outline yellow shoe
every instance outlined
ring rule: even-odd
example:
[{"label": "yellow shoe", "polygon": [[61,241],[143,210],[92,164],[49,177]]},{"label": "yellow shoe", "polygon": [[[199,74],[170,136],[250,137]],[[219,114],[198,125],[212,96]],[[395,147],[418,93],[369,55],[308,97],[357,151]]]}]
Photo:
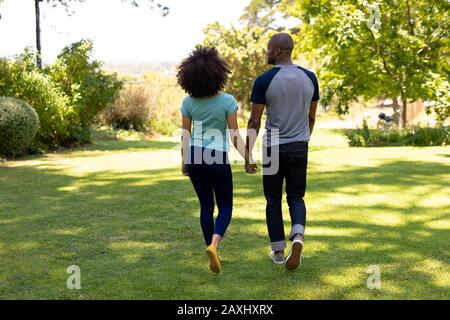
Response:
[{"label": "yellow shoe", "polygon": [[210,261],[210,268],[213,272],[218,273],[222,272],[221,271],[221,265],[218,253],[217,254],[217,249],[212,245],[210,245],[206,250],[206,254],[208,257]]}]

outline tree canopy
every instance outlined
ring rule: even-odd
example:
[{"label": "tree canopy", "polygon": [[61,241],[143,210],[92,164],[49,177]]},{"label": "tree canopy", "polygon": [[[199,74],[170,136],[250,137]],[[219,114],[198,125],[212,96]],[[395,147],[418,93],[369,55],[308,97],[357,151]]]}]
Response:
[{"label": "tree canopy", "polygon": [[450,115],[448,104],[443,104],[442,95],[431,89],[448,87],[450,64],[449,52],[450,2],[446,0],[420,1],[398,0],[371,1],[367,0],[283,0],[281,8],[286,14],[300,18],[302,22],[301,31],[297,36],[298,43],[302,43],[305,51],[314,52],[318,64],[319,74],[324,89],[322,105],[331,104],[333,97],[337,97],[337,110],[342,113],[348,112],[349,102],[361,96],[367,99],[378,97],[400,97],[403,105],[402,114],[403,126],[406,122],[406,111],[407,103],[419,99],[434,100],[427,110],[440,114],[439,119],[444,119]]},{"label": "tree canopy", "polygon": [[216,47],[221,55],[222,55],[230,67],[232,71],[226,90],[235,96],[242,106],[247,109],[250,109],[250,93],[252,89],[253,82],[257,76],[268,69],[266,54],[268,40],[275,31],[259,27],[252,27],[248,26],[240,27],[226,27],[216,22],[207,26],[204,30],[205,36],[203,45]]}]

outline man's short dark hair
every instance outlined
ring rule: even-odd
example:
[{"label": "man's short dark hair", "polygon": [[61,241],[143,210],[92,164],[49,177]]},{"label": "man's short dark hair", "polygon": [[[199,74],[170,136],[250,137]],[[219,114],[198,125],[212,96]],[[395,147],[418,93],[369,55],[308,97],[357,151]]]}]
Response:
[{"label": "man's short dark hair", "polygon": [[187,58],[183,60],[178,68],[177,78],[179,84],[190,96],[198,98],[211,96],[216,94],[224,88],[228,80],[228,77],[231,72],[227,64],[220,56],[216,48],[212,47],[197,46],[190,54]]}]

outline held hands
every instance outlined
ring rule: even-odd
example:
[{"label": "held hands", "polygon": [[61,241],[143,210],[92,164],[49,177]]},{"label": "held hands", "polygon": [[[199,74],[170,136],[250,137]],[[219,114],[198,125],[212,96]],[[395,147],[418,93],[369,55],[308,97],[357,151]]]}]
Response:
[{"label": "held hands", "polygon": [[249,174],[256,174],[257,170],[258,166],[257,168],[256,162],[253,158],[251,154],[250,154],[248,159],[245,162],[245,171]]},{"label": "held hands", "polygon": [[248,151],[247,147],[246,147],[245,162],[245,169],[246,173],[251,174],[256,174],[257,170],[258,166],[257,168],[256,162],[253,158],[252,153]]},{"label": "held hands", "polygon": [[256,174],[257,172],[257,168],[258,168],[256,164],[257,163],[252,164],[248,163],[245,164],[245,169],[248,174]]}]

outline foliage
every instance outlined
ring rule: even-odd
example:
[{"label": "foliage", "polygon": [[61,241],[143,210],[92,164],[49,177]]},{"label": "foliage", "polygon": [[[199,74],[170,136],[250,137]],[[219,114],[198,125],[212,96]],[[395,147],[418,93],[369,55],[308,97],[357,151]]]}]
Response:
[{"label": "foliage", "polygon": [[4,97],[0,97],[0,154],[7,156],[14,156],[26,153],[27,149],[31,144],[37,132],[39,125],[38,116],[34,109],[25,102],[16,98]]},{"label": "foliage", "polygon": [[442,75],[449,69],[448,49],[449,45],[450,15],[450,3],[445,0],[428,1],[390,0],[383,1],[373,0],[323,0],[319,1],[307,0],[283,0],[283,11],[287,14],[303,20],[302,31],[298,36],[298,41],[304,44],[304,49],[317,54],[320,64],[319,73],[324,91],[322,102],[325,106],[329,104],[334,96],[338,96],[337,109],[340,113],[348,112],[349,102],[361,95],[367,99],[380,96],[393,98],[400,97],[403,104],[402,121],[405,126],[406,103],[421,98],[425,100],[431,97],[427,85],[430,72]]},{"label": "foliage", "polygon": [[111,106],[106,109],[102,114],[103,122],[112,127],[112,128],[129,130],[146,131],[149,127],[150,121],[149,117],[150,109],[150,97],[147,92],[146,86],[140,85],[135,85],[131,84],[124,87],[121,91],[118,97]]},{"label": "foliage", "polygon": [[351,147],[371,147],[394,146],[444,146],[450,144],[450,127],[423,128],[419,127],[414,127],[403,129],[393,127],[388,129],[369,129],[366,121],[363,122],[363,127],[359,129],[347,130],[345,133]]},{"label": "foliage", "polygon": [[113,101],[122,85],[115,74],[110,75],[102,72],[100,62],[91,59],[92,49],[92,42],[83,40],[66,47],[58,57],[54,65],[47,66],[43,72],[35,64],[35,54],[28,49],[22,54],[11,60],[6,58],[0,59],[0,96],[18,97],[28,103],[37,111],[40,122],[40,128],[36,137],[38,145],[54,148],[61,146],[69,146],[79,142],[90,142],[90,127],[99,113]]},{"label": "foliage", "polygon": [[244,8],[244,13],[241,17],[240,20],[246,23],[250,27],[257,27],[274,28],[273,25],[276,20],[276,13],[278,12],[277,7],[281,2],[281,0],[252,0],[248,6]]},{"label": "foliage", "polygon": [[[165,16],[169,14],[169,8],[166,6],[160,3],[154,3],[154,0],[120,0],[123,2],[130,2],[131,5],[135,7],[139,7],[146,4],[149,5],[150,9],[154,10],[155,9],[159,10],[162,16]],[[73,11],[70,10],[70,4],[74,3],[75,2],[84,2],[87,0],[47,0],[47,3],[51,4],[54,8],[55,7],[59,5],[63,6],[66,10],[68,14],[73,14]]]},{"label": "foliage", "polygon": [[150,72],[145,75],[145,82],[147,85],[147,92],[151,98],[150,109],[150,132],[166,135],[172,135],[180,126],[180,115],[179,110],[182,100],[186,95],[184,91],[178,86],[176,77],[172,75],[167,75],[155,72]]},{"label": "foliage", "polygon": [[39,117],[40,127],[36,137],[37,143],[52,147],[64,144],[71,135],[70,130],[75,115],[69,99],[52,80],[51,78],[41,72],[35,65],[35,55],[27,49],[24,53],[11,60],[4,58],[0,58],[0,96],[11,97],[15,97],[23,100],[32,106],[36,111]]},{"label": "foliage", "polygon": [[100,123],[111,127],[115,129],[128,128],[154,134],[171,135],[179,128],[180,118],[179,110],[182,100],[186,93],[178,86],[176,76],[164,74],[160,72],[153,71],[145,74],[143,83],[131,81],[122,89],[118,98],[114,103],[101,114]]},{"label": "foliage", "polygon": [[450,85],[449,80],[444,77],[437,74],[431,74],[428,81],[426,86],[429,91],[430,101],[427,101],[425,109],[428,115],[434,113],[436,118],[439,123],[444,123],[447,118],[450,117]]},{"label": "foliage", "polygon": [[241,28],[234,27],[228,28],[216,22],[209,25],[204,29],[205,38],[203,44],[207,46],[215,46],[228,64],[232,72],[227,86],[225,90],[236,98],[244,108],[250,109],[250,95],[253,83],[256,77],[268,69],[266,51],[268,41],[275,31],[257,27],[251,27],[245,26]]},{"label": "foliage", "polygon": [[82,142],[90,142],[90,127],[99,113],[114,101],[117,96],[122,85],[116,74],[107,74],[101,70],[101,62],[92,59],[93,47],[92,41],[88,40],[83,40],[72,44],[64,48],[54,64],[46,68],[46,72],[50,75],[54,82],[58,84],[63,92],[70,98],[70,103],[75,106],[76,115],[77,115],[75,126],[77,130],[75,137]]}]

